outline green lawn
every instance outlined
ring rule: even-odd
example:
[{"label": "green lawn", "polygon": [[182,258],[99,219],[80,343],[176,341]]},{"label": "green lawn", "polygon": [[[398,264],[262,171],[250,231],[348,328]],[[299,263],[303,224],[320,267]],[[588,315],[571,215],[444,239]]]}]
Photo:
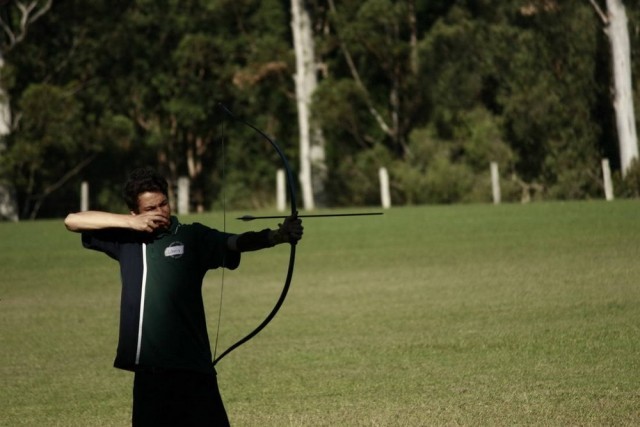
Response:
[{"label": "green lawn", "polygon": [[[611,425],[640,425],[640,201],[393,208],[381,216],[306,220],[289,297],[273,322],[258,336],[226,357],[218,366],[221,391],[233,426]],[[132,374],[112,368],[118,328],[119,275],[116,263],[102,254],[81,249],[78,235],[66,232],[61,221],[42,221],[0,225],[0,426],[127,426],[130,416]],[[226,272],[218,353],[255,327],[266,315],[278,297],[286,271],[288,248],[246,254],[238,271]],[[206,277],[205,292],[211,339],[215,339],[222,275],[215,270]],[[277,222],[236,223],[228,213],[228,231],[274,226]],[[207,215],[183,219],[221,227],[221,216]]]}]

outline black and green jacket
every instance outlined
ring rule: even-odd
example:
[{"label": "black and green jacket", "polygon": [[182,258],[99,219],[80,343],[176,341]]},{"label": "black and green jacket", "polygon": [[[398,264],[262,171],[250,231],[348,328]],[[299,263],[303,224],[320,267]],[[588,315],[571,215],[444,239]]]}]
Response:
[{"label": "black and green jacket", "polygon": [[198,223],[185,225],[179,223],[176,217],[172,217],[170,229],[160,234],[151,234],[122,229],[109,229],[82,233],[83,247],[103,252],[119,262],[122,282],[119,341],[114,367],[134,371],[144,368],[156,368],[197,371],[207,373],[213,372],[211,352],[207,330],[201,289],[204,276],[207,270],[222,267],[234,269],[240,264],[240,253],[228,250],[226,244],[229,234],[217,231]]}]

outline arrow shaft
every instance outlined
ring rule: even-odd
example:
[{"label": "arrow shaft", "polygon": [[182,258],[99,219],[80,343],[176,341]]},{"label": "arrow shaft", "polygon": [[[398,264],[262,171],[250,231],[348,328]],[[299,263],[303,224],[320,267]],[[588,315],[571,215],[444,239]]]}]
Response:
[{"label": "arrow shaft", "polygon": [[[364,216],[383,215],[383,212],[375,212],[371,213],[355,213],[333,214],[318,214],[298,215],[299,218],[308,218],[331,217],[343,217]],[[244,221],[250,221],[258,219],[278,219],[287,218],[284,216],[255,216],[246,215],[236,219]]]}]

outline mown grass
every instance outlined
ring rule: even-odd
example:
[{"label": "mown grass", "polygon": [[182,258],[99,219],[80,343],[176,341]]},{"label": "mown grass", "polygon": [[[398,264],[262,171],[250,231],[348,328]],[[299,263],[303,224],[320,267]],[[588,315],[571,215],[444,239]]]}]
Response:
[{"label": "mown grass", "polygon": [[[631,201],[488,206],[483,205],[395,208],[378,217],[305,220],[305,238],[299,245],[292,289],[279,315],[261,334],[229,355],[218,366],[219,383],[233,426],[289,426],[558,425],[640,425],[640,309],[640,262],[640,203]],[[78,236],[65,231],[61,221],[43,221],[0,225],[2,266],[0,276],[0,426],[124,426],[130,420],[131,374],[111,368],[117,336],[119,280],[116,264],[103,255],[81,249]],[[218,353],[255,327],[275,303],[284,279],[288,253],[285,247],[244,255],[240,270],[225,273],[223,306]],[[217,328],[221,272],[209,273],[204,290],[212,342]],[[226,220],[230,232],[276,225],[272,222],[243,224]],[[186,217],[218,227],[222,222],[220,215]]]}]

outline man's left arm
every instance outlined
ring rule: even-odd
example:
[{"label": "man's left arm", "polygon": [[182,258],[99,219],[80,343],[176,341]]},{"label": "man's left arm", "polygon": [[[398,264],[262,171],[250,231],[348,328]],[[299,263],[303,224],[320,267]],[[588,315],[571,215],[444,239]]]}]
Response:
[{"label": "man's left arm", "polygon": [[275,246],[280,244],[287,243],[295,244],[302,238],[303,232],[302,222],[299,218],[290,216],[285,218],[284,222],[278,226],[278,230],[267,229],[257,232],[246,232],[241,234],[233,235],[227,240],[227,246],[231,251],[243,252],[254,251]]}]

